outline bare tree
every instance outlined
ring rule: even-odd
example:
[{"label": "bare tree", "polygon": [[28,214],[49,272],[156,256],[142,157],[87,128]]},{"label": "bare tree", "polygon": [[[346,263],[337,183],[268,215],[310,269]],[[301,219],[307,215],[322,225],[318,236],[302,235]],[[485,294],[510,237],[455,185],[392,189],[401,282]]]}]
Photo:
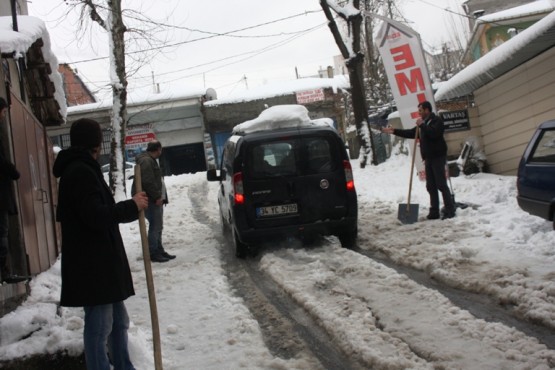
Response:
[{"label": "bare tree", "polygon": [[121,4],[121,0],[106,0],[105,2],[92,0],[65,0],[68,5],[76,7],[81,6],[81,25],[85,24],[87,15],[108,34],[109,48],[110,82],[113,102],[112,106],[111,123],[112,127],[110,185],[117,200],[125,199],[125,148],[124,141],[126,133],[127,119],[127,83],[125,53],[125,33],[127,29],[123,21]]},{"label": "bare tree", "polygon": [[[81,13],[80,17],[82,29],[88,18],[98,25],[107,33],[109,43],[110,87],[112,91],[112,103],[111,126],[112,126],[110,172],[110,186],[117,201],[126,198],[125,167],[125,138],[127,131],[127,94],[128,76],[126,60],[126,43],[130,41],[146,40],[150,46],[158,41],[153,38],[154,29],[162,26],[143,16],[140,12],[133,10],[127,10],[128,18],[140,23],[142,27],[128,28],[124,22],[124,11],[120,0],[65,0],[68,5],[76,8],[80,7]],[[132,53],[141,66],[144,62],[144,54]],[[126,42],[126,34],[131,31],[138,37]]]},{"label": "bare tree", "polygon": [[[372,142],[372,132],[368,127],[368,114],[363,75],[363,67],[364,55],[361,51],[361,27],[363,18],[360,9],[360,0],[348,0],[341,5],[335,0],[320,0],[320,4],[329,22],[328,25],[344,59],[349,73],[351,88],[351,96],[356,127],[357,129],[357,136],[361,144],[361,151],[360,164],[363,169],[365,167],[368,159],[368,155],[372,150],[372,163],[377,164],[376,156]],[[348,33],[348,37],[343,37],[332,13],[332,9],[346,24]]]},{"label": "bare tree", "polygon": [[[373,37],[376,27],[376,18],[365,16],[363,20],[363,26],[364,42],[361,46],[365,56],[364,70],[365,78],[365,85],[367,93],[367,100],[369,104],[378,107],[389,104],[392,99],[389,85],[380,54],[374,44]],[[391,0],[384,3],[384,0],[363,0],[360,8],[366,12],[380,14],[385,13],[389,13],[389,17],[393,19],[393,13]]]}]

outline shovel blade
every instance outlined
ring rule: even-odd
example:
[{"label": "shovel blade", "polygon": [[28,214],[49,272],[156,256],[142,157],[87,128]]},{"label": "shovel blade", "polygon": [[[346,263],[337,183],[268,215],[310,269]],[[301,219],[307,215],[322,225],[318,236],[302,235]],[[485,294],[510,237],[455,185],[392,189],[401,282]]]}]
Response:
[{"label": "shovel blade", "polygon": [[419,204],[399,204],[398,215],[398,219],[404,224],[410,224],[414,223],[418,221],[418,218]]}]

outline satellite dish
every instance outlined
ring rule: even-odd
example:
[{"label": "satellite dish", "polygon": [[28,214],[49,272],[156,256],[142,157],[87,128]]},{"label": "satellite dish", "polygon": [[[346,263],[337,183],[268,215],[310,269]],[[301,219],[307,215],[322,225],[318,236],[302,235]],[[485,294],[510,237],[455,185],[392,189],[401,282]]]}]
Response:
[{"label": "satellite dish", "polygon": [[217,99],[217,95],[216,91],[212,88],[208,88],[205,95],[206,101],[216,100]]}]

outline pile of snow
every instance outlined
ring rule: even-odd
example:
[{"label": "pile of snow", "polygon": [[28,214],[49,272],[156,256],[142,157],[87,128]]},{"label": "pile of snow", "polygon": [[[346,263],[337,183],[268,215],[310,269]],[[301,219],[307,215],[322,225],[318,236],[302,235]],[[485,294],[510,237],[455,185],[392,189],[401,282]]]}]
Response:
[{"label": "pile of snow", "polygon": [[309,116],[309,111],[304,105],[278,105],[265,109],[257,118],[245,122],[235,126],[233,130],[234,133],[247,133],[284,128],[295,128],[321,126],[329,126],[333,127],[333,122],[329,119],[321,119],[311,120]]},{"label": "pile of snow", "polygon": [[67,106],[63,86],[62,78],[58,70],[58,61],[51,49],[50,37],[45,25],[41,19],[29,16],[23,16],[17,15],[18,31],[13,31],[13,22],[12,17],[5,16],[0,18],[0,51],[4,54],[14,53],[14,58],[19,58],[24,57],[30,46],[39,39],[43,40],[42,52],[44,59],[50,66],[52,72],[49,77],[55,87],[54,97],[60,106],[60,113],[62,117],[66,117]]}]

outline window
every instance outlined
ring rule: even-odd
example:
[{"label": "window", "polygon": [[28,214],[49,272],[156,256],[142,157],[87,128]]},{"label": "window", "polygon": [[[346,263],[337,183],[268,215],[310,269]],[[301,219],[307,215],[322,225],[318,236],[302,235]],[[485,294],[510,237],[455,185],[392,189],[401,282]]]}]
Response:
[{"label": "window", "polygon": [[539,140],[534,149],[529,161],[532,162],[544,162],[555,163],[555,130],[545,130],[541,135]]},{"label": "window", "polygon": [[329,172],[335,169],[333,167],[332,154],[330,148],[329,142],[324,138],[313,138],[307,140],[306,146],[307,150],[308,165],[307,165],[309,173],[320,173]]},{"label": "window", "polygon": [[252,178],[294,175],[297,173],[297,156],[295,152],[295,140],[291,141],[281,141],[258,144],[252,148],[249,160]]}]

